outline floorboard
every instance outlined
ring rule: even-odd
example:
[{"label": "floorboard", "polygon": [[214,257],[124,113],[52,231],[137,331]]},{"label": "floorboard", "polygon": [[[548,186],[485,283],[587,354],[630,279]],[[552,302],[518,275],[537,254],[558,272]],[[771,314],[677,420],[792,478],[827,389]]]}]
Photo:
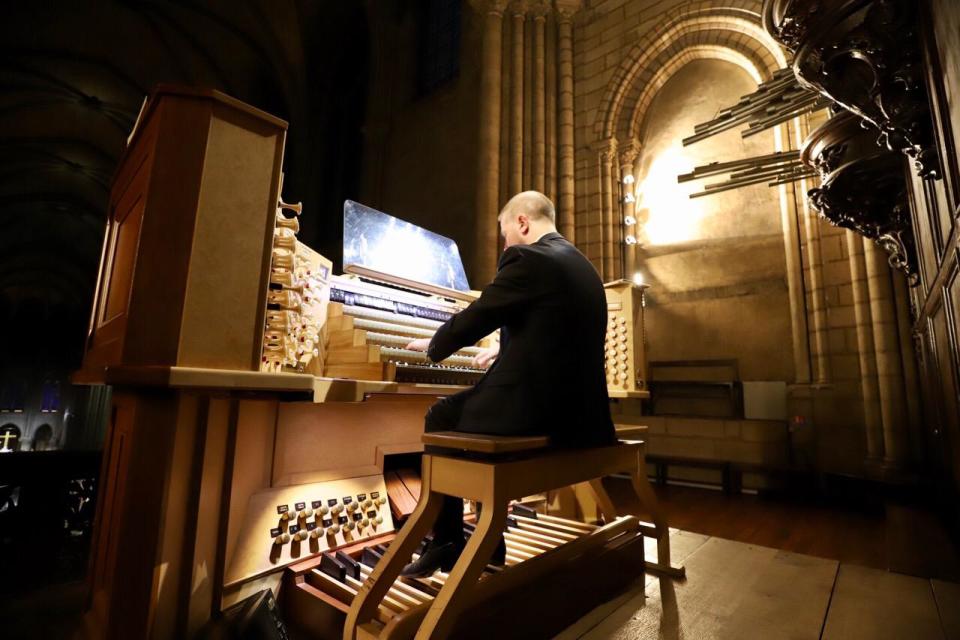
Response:
[{"label": "floorboard", "polygon": [[841,566],[823,633],[823,640],[899,640],[908,638],[912,640],[932,640],[944,638],[930,580],[860,566],[847,564]]},{"label": "floorboard", "polygon": [[[960,553],[935,515],[919,505],[884,504],[882,500],[829,499],[812,496],[805,498],[783,496],[727,495],[717,491],[667,485],[654,487],[670,525],[681,530],[861,565],[924,577],[960,581]],[[615,503],[627,512],[644,515],[627,481],[608,479],[604,481]]]},{"label": "floorboard", "polygon": [[837,569],[838,562],[713,537],[696,549],[685,561],[687,576],[686,581],[657,580],[645,589],[645,594],[635,593],[606,618],[580,637],[586,640],[636,640],[644,638],[713,638],[818,639]]},{"label": "floorboard", "polygon": [[[657,582],[658,577],[648,574],[636,582],[634,586],[618,597],[596,608],[569,627],[562,633],[555,637],[555,640],[574,640],[582,635],[638,597],[643,600],[645,590],[648,586]],[[671,529],[671,555],[673,564],[683,564],[687,559],[691,555],[708,540],[707,536],[699,534]],[[648,537],[645,541],[645,556],[648,561],[655,561],[657,557],[656,540]],[[631,610],[629,605],[623,610]]]},{"label": "floorboard", "polygon": [[960,584],[935,579],[931,581],[944,635],[949,640],[960,640]]}]

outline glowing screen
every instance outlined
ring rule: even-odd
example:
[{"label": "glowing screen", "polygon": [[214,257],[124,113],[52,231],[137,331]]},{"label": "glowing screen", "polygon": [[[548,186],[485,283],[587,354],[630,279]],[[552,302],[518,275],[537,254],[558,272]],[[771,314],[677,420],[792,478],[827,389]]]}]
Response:
[{"label": "glowing screen", "polygon": [[344,208],[343,264],[360,266],[416,281],[462,291],[470,290],[457,245],[453,240],[379,211],[346,199]]}]

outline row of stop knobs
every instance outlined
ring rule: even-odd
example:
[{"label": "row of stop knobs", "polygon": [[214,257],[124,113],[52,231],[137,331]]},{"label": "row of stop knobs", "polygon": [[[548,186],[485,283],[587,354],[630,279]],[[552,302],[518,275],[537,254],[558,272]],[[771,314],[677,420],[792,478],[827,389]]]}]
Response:
[{"label": "row of stop knobs", "polygon": [[625,384],[628,378],[627,350],[628,344],[626,320],[623,316],[611,316],[608,320],[605,343],[607,380],[608,384]]},{"label": "row of stop knobs", "polygon": [[332,537],[342,530],[351,531],[357,528],[363,529],[369,526],[382,524],[383,520],[382,516],[364,517],[357,520],[349,520],[341,524],[333,523],[328,526],[320,526],[324,515],[338,516],[345,510],[350,514],[362,509],[378,508],[386,503],[386,498],[382,497],[369,498],[362,502],[352,502],[346,505],[338,504],[331,506],[321,506],[315,509],[307,507],[297,511],[288,511],[279,515],[282,521],[303,521],[314,515],[314,529],[300,529],[291,535],[287,533],[278,534],[274,539],[274,544],[284,544],[291,541],[303,541],[307,539],[318,539],[322,533]]}]

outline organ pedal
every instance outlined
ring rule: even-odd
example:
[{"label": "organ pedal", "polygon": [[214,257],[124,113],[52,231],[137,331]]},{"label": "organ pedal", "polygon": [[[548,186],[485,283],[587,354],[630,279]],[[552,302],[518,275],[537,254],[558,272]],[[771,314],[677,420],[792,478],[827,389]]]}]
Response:
[{"label": "organ pedal", "polygon": [[[684,568],[670,566],[669,530],[646,480],[643,443],[638,441],[574,451],[547,451],[547,438],[515,438],[441,432],[424,434],[423,490],[416,510],[353,598],[344,626],[344,640],[461,637],[470,630],[469,617],[495,597],[507,593],[516,596],[533,585],[547,585],[561,567],[567,570],[585,562],[595,567],[598,558],[618,557],[613,566],[631,566],[675,577],[683,577]],[[461,556],[449,574],[436,574],[429,579],[443,584],[431,603],[396,612],[385,624],[377,614],[417,544],[435,520],[444,494],[478,501],[485,506]],[[599,527],[557,518],[541,518],[521,507],[507,516],[508,500],[592,479],[591,486],[609,523]],[[639,497],[654,517],[654,525],[641,524],[636,516],[617,515],[600,482],[594,479],[629,469]],[[508,569],[491,578],[484,565],[498,542],[501,523],[508,521]],[[644,561],[643,536],[654,535],[658,542],[658,562]],[[570,624],[577,618],[565,619],[577,608],[554,607],[554,624]],[[504,458],[505,454],[525,453],[528,458]],[[581,597],[570,604],[581,607],[587,604]],[[495,454],[483,461],[476,458],[482,453]],[[464,450],[472,452],[468,459],[457,454]]]}]

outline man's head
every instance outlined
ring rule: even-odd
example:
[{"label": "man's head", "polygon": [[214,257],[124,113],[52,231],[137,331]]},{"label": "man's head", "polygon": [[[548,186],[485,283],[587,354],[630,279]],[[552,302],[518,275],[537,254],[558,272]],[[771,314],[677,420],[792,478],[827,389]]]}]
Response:
[{"label": "man's head", "polygon": [[498,217],[501,233],[505,241],[505,248],[521,244],[528,245],[538,241],[545,233],[556,232],[555,221],[555,209],[551,200],[541,193],[536,191],[524,191],[511,198],[501,211]]}]

